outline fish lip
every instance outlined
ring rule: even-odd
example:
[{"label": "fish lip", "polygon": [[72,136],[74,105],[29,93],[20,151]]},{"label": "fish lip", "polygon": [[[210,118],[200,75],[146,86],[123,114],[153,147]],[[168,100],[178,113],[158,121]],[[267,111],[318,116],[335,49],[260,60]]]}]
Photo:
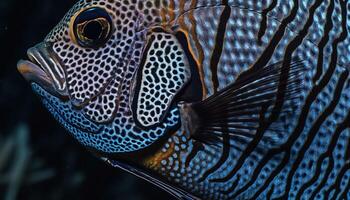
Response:
[{"label": "fish lip", "polygon": [[[28,82],[34,82],[40,85],[50,93],[53,95],[62,99],[67,99],[68,95],[64,78],[64,73],[60,73],[60,75],[56,72],[58,68],[62,69],[61,65],[54,55],[50,50],[50,45],[43,43],[41,43],[31,48],[27,51],[28,60],[20,60],[17,65],[18,70],[24,77]],[[54,67],[56,70],[53,70]]]},{"label": "fish lip", "polygon": [[17,64],[17,69],[28,82],[33,82],[38,84],[51,94],[57,97],[61,96],[58,94],[53,86],[52,80],[46,73],[43,69],[36,64],[30,61],[26,60],[20,60]]}]

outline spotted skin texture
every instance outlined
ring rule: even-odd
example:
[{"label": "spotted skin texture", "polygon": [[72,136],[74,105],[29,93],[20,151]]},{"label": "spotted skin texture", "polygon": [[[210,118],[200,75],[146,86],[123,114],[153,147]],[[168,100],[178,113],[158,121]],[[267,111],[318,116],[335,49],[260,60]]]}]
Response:
[{"label": "spotted skin texture", "polygon": [[[131,9],[128,5],[121,6],[120,12],[115,12],[111,13],[113,21],[117,25],[113,34],[109,42],[104,47],[97,50],[88,49],[80,47],[72,42],[71,34],[69,34],[72,18],[84,9],[95,6],[98,6],[111,7],[111,3],[107,6],[105,2],[89,1],[88,2],[80,3],[72,9],[54,31],[47,37],[46,42],[54,42],[53,50],[65,64],[66,77],[69,93],[72,99],[79,105],[91,100],[102,93],[105,88],[110,84],[112,79],[115,79],[114,87],[119,88],[123,78],[131,73],[127,68],[126,64],[130,58],[130,50],[133,46],[136,37],[135,32],[138,28],[136,23],[137,17],[134,11],[135,7],[131,5]],[[99,118],[94,113],[86,112],[92,118]],[[126,16],[130,16],[133,20],[129,20]],[[110,116],[107,120],[110,120]],[[126,10],[126,12],[121,11]]]},{"label": "spotted skin texture", "polygon": [[[268,150],[262,155],[256,152],[231,150],[229,158],[216,170],[212,173],[202,182],[198,182],[208,170],[218,163],[223,149],[207,146],[201,150],[186,164],[187,157],[182,155],[191,155],[193,150],[198,151],[198,147],[194,141],[183,141],[177,138],[174,147],[167,145],[162,152],[173,152],[169,158],[162,161],[158,171],[164,176],[171,177],[170,181],[178,183],[199,196],[209,199],[333,199],[342,199],[349,195],[349,169],[348,165],[349,159],[345,154],[350,150],[345,144],[349,137],[349,80],[348,73],[349,67],[348,50],[344,47],[349,45],[348,26],[348,14],[343,14],[349,7],[349,3],[341,1],[299,1],[299,5],[295,5],[295,1],[282,2],[278,1],[228,1],[231,9],[230,17],[227,21],[225,32],[225,40],[217,70],[218,90],[225,88],[228,84],[233,82],[240,73],[252,67],[257,67],[263,63],[271,63],[297,56],[304,60],[308,69],[300,98],[300,108],[297,115],[290,119],[286,134],[282,135],[274,146],[266,146]],[[207,63],[202,65],[203,91],[207,91],[207,96],[214,94],[213,72],[209,63],[217,43],[216,34],[210,34],[211,31],[217,33],[221,18],[217,16],[224,12],[224,6],[211,6],[207,8],[199,8],[180,16],[178,22],[182,30],[188,30],[192,43],[191,48],[199,63]],[[265,17],[266,23],[265,31],[260,30]],[[180,130],[175,137],[182,138],[183,134]],[[277,41],[277,35],[281,37],[276,44],[272,44],[271,40]],[[182,150],[181,145],[189,145],[188,149]],[[246,149],[258,146],[250,143]],[[213,15],[209,23],[205,18]],[[259,32],[264,32],[259,41]],[[177,146],[177,151],[172,150]],[[171,175],[167,169],[171,169]],[[278,2],[274,7],[274,2]]]},{"label": "spotted skin texture", "polygon": [[[180,188],[203,199],[350,199],[350,80],[349,76],[350,64],[350,3],[344,0],[292,0],[288,1],[270,0],[163,0],[85,0],[77,3],[44,41],[50,45],[63,66],[61,78],[65,81],[70,100],[64,101],[51,95],[34,82],[33,88],[43,100],[44,105],[55,117],[81,144],[102,154],[108,159],[117,159],[126,153],[135,167],[151,172],[152,176],[166,181],[175,188]],[[187,80],[192,80],[195,75],[185,71],[191,69],[197,72],[203,101],[207,99],[234,83],[239,75],[281,61],[284,69],[288,71],[292,58],[302,59],[306,67],[300,93],[296,100],[298,107],[288,119],[284,133],[276,137],[273,143],[265,142],[265,136],[272,135],[268,127],[276,127],[284,118],[275,113],[264,113],[263,120],[256,129],[255,137],[244,145],[231,138],[231,144],[242,147],[225,149],[223,145],[210,145],[191,138],[189,133],[182,129],[178,104],[176,96]],[[112,36],[105,45],[96,49],[84,48],[75,43],[70,31],[74,16],[93,6],[97,6],[106,10],[112,18],[114,27]],[[160,50],[159,46],[165,37],[168,44],[180,44],[178,50],[182,55],[176,66],[169,66],[177,72],[162,72],[162,61],[156,58],[152,62],[148,56]],[[143,101],[160,106],[161,111],[152,112],[141,106]],[[162,86],[163,81],[151,82],[168,76],[174,82],[173,89],[168,85]],[[150,90],[169,90],[165,98]],[[186,39],[180,41],[176,32],[182,32]],[[283,101],[281,106],[275,105],[277,110],[283,110]],[[154,43],[147,49],[153,34]],[[163,33],[155,32],[155,28],[162,29]],[[182,79],[176,81],[174,77]],[[172,35],[167,37],[164,33]]]},{"label": "spotted skin texture", "polygon": [[115,114],[117,110],[117,102],[119,102],[119,96],[118,92],[120,91],[120,87],[116,79],[113,79],[109,85],[107,87],[104,93],[93,100],[91,102],[84,110],[84,111],[90,118],[92,120],[96,122],[101,123],[107,122],[112,119]]},{"label": "spotted skin texture", "polygon": [[137,85],[141,85],[135,90],[139,92],[134,96],[136,105],[136,114],[138,122],[145,127],[153,126],[159,123],[165,115],[175,96],[182,87],[188,82],[190,75],[187,59],[184,55],[180,44],[173,42],[177,39],[170,34],[162,33],[154,33],[150,39],[151,43],[147,52],[146,53],[145,62],[140,70],[142,79],[140,81]]},{"label": "spotted skin texture", "polygon": [[[170,109],[162,124],[146,131],[140,129],[135,124],[130,107],[130,92],[137,68],[141,60],[142,49],[146,43],[147,26],[160,20],[154,12],[155,3],[146,1],[139,2],[105,1],[80,1],[73,7],[51,33],[46,37],[45,42],[52,45],[52,50],[62,63],[70,99],[69,103],[60,102],[56,100],[53,104],[58,106],[57,110],[60,110],[60,105],[69,107],[73,112],[78,112],[92,124],[105,124],[93,135],[84,131],[90,124],[86,123],[76,127],[73,132],[70,123],[62,123],[83,145],[105,153],[132,152],[149,146],[179,123],[178,109]],[[105,45],[97,49],[84,48],[76,43],[70,32],[76,16],[92,7],[99,7],[105,9],[112,19],[114,27],[112,36]],[[62,122],[70,119],[58,114],[52,106],[48,109]],[[35,90],[41,93],[38,85]]]}]

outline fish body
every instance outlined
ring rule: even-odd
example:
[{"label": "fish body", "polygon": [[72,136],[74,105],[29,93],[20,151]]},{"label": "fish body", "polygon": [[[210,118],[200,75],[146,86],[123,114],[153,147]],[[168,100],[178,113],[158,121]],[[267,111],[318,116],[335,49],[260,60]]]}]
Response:
[{"label": "fish body", "polygon": [[42,43],[28,51],[29,61],[19,61],[18,69],[32,84],[33,89],[42,99],[43,103],[54,116],[78,141],[110,164],[128,171],[155,184],[181,199],[350,199],[350,67],[349,2],[343,0],[315,1],[302,0],[280,1],[274,0],[248,1],[232,0],[164,0],[85,0],[77,3]]}]

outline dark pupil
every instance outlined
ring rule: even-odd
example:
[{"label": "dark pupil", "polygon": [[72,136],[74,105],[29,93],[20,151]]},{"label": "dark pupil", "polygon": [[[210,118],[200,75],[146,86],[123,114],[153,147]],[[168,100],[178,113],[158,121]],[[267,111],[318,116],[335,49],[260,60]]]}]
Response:
[{"label": "dark pupil", "polygon": [[101,34],[103,30],[102,31],[102,27],[100,23],[96,21],[90,21],[92,22],[88,22],[84,28],[84,33],[83,33],[85,37],[92,40],[96,40],[100,39]]}]

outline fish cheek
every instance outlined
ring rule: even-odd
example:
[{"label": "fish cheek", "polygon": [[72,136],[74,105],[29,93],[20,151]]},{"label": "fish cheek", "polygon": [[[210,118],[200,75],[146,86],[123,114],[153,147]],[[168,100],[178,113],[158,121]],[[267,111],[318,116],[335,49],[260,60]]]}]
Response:
[{"label": "fish cheek", "polygon": [[189,80],[191,75],[186,55],[176,37],[172,34],[159,31],[158,33],[157,31],[150,34],[147,45],[144,51],[140,66],[137,73],[136,82],[132,105],[132,109],[133,117],[137,125],[143,128],[150,128],[159,125],[163,121],[167,114],[175,97],[186,84]]}]

